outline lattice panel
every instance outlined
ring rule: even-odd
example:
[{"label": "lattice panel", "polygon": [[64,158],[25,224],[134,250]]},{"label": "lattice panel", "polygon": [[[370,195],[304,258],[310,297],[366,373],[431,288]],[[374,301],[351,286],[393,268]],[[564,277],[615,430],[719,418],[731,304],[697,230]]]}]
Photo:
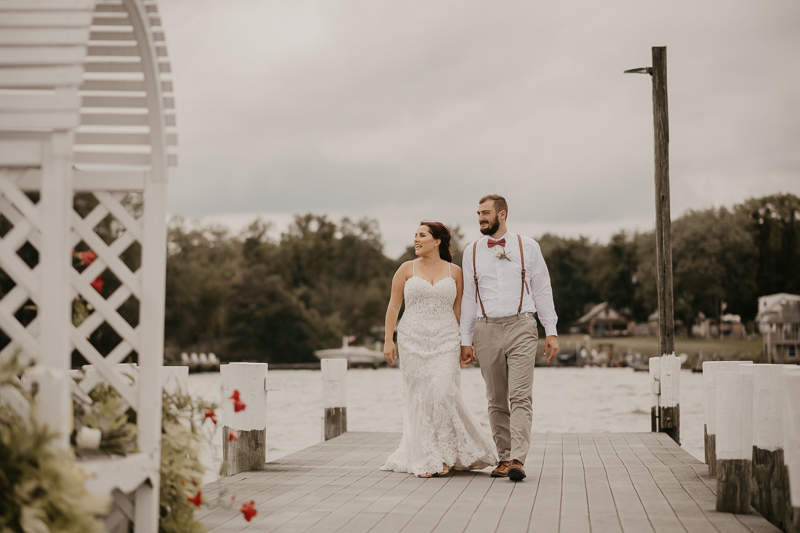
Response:
[{"label": "lattice panel", "polygon": [[13,288],[0,295],[0,328],[11,341],[0,352],[0,360],[5,360],[17,352],[22,351],[31,354],[38,354],[39,350],[37,338],[39,334],[39,324],[36,318],[25,326],[15,315],[30,301],[35,305],[39,301],[40,291],[38,261],[31,267],[19,253],[27,244],[35,250],[39,250],[41,238],[39,219],[39,207],[18,187],[17,180],[21,177],[22,171],[0,170],[0,214],[5,220],[5,225],[12,227],[0,238],[0,266],[13,284]]},{"label": "lattice panel", "polygon": [[[88,375],[79,385],[87,392],[91,391],[101,379],[106,379],[135,410],[138,406],[137,384],[131,384],[116,366],[132,353],[140,349],[140,332],[137,324],[131,325],[120,313],[120,307],[132,298],[141,302],[142,282],[137,269],[133,269],[122,260],[122,254],[141,239],[142,227],[141,219],[135,217],[123,203],[128,193],[95,191],[93,195],[98,204],[83,218],[77,211],[72,214],[72,245],[77,248],[82,244],[97,256],[80,271],[78,266],[71,273],[71,285],[74,292],[73,296],[81,301],[89,312],[88,316],[72,328],[72,340],[74,347],[98,371]],[[89,339],[105,323],[119,338],[119,342],[104,356]],[[119,285],[115,289],[96,281],[109,279]]]}]

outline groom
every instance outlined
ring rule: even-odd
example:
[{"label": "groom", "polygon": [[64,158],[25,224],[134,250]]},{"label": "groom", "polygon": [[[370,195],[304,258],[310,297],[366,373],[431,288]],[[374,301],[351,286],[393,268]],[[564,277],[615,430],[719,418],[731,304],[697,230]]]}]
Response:
[{"label": "groom", "polygon": [[464,291],[461,306],[461,358],[464,363],[479,363],[486,385],[490,423],[500,462],[491,477],[508,477],[515,482],[526,478],[524,466],[531,439],[533,374],[538,336],[535,312],[544,326],[546,334],[544,354],[549,354],[548,362],[554,358],[558,349],[556,326],[557,320],[548,271],[538,243],[534,240],[507,231],[508,204],[501,195],[487,195],[480,199],[478,213],[481,234],[487,235],[465,249],[462,262]]}]

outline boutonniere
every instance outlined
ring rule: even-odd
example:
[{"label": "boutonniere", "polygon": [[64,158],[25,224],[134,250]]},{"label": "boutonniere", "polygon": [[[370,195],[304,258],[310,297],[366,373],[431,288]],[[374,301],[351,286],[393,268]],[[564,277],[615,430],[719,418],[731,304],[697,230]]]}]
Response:
[{"label": "boutonniere", "polygon": [[495,249],[495,256],[499,259],[504,259],[510,261],[511,261],[509,257],[508,256],[508,251],[507,253],[503,246],[496,246]]}]

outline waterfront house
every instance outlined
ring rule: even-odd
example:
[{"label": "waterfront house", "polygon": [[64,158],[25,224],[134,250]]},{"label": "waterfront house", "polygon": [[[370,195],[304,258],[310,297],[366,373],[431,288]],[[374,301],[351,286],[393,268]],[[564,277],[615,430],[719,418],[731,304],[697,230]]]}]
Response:
[{"label": "waterfront house", "polygon": [[800,296],[786,293],[779,293],[758,298],[758,313],[756,320],[763,339],[763,345],[762,362],[780,364],[792,363],[796,364],[800,363]]},{"label": "waterfront house", "polygon": [[591,309],[574,323],[574,327],[580,332],[587,333],[593,337],[615,336],[628,334],[628,320],[606,302],[602,302]]}]

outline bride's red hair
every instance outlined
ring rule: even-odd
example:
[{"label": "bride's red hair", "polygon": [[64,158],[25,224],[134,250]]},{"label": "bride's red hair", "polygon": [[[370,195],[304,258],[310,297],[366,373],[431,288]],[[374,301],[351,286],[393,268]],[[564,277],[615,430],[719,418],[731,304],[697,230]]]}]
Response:
[{"label": "bride's red hair", "polygon": [[452,263],[453,257],[451,246],[451,234],[449,229],[443,223],[431,221],[423,221],[419,224],[428,227],[434,239],[438,239],[441,241],[438,247],[441,259]]}]

